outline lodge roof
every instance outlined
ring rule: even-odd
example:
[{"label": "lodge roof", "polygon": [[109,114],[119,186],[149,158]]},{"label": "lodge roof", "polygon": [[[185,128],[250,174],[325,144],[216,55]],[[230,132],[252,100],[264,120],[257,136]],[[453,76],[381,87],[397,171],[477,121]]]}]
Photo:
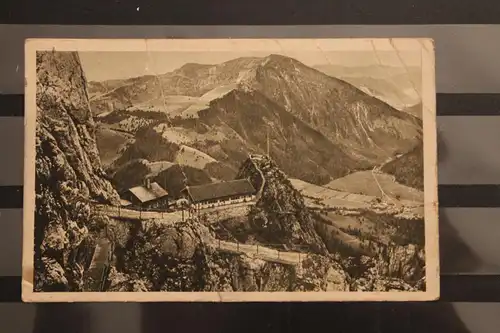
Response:
[{"label": "lodge roof", "polygon": [[161,187],[157,182],[151,183],[149,189],[145,186],[138,186],[130,188],[128,191],[132,193],[137,199],[143,203],[147,202],[167,196],[168,196],[168,192]]},{"label": "lodge roof", "polygon": [[193,202],[199,202],[221,198],[237,196],[251,195],[255,193],[255,190],[249,180],[245,179],[240,179],[236,180],[222,182],[219,182],[196,186],[191,186],[185,187],[190,197]]}]

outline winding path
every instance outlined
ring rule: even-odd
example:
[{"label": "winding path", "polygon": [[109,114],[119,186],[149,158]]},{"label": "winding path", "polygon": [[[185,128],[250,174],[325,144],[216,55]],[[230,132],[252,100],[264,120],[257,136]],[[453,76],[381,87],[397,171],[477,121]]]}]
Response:
[{"label": "winding path", "polygon": [[[207,241],[220,251],[232,253],[244,254],[253,258],[258,258],[265,261],[291,265],[296,265],[302,262],[309,254],[290,251],[281,251],[261,245],[245,244],[225,241],[218,239],[211,239]],[[182,212],[168,212],[168,213],[145,211],[141,212],[135,210],[103,205],[95,205],[100,212],[112,218],[121,218],[141,220],[155,219],[168,224],[173,224],[182,222]],[[226,207],[221,207],[206,209],[201,213],[216,214],[220,217],[227,218],[231,216],[241,216],[241,214],[246,214],[246,210],[254,203],[245,203]],[[90,270],[96,272],[92,275],[98,275],[98,271],[102,270],[101,266],[109,248],[109,243],[97,244]],[[212,219],[213,223],[217,223],[219,219]],[[185,211],[185,219],[188,215]]]},{"label": "winding path", "polygon": [[216,246],[219,251],[249,255],[247,256],[260,259],[265,261],[291,265],[297,265],[299,264],[308,257],[308,253],[304,253],[289,251],[281,251],[260,245],[246,244],[216,240]]},{"label": "winding path", "polygon": [[[98,211],[109,217],[120,219],[145,220],[155,219],[168,224],[178,223],[183,221],[183,215],[185,219],[189,218],[190,214],[186,209],[183,214],[182,211],[167,212],[151,211],[142,211],[115,206],[103,205],[95,205]],[[206,214],[210,216],[217,216],[224,219],[241,216],[246,214],[250,206],[254,205],[254,202],[247,202],[245,203],[235,204],[210,208],[201,209],[197,215],[202,215]],[[215,218],[213,222],[214,223],[219,222]]]}]

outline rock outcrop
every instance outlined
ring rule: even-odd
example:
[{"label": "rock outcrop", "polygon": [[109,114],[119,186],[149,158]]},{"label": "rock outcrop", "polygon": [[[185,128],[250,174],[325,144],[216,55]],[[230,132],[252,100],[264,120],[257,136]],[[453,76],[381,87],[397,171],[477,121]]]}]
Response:
[{"label": "rock outcrop", "polygon": [[37,52],[37,76],[36,99],[37,112],[36,143],[36,200],[35,223],[35,290],[44,291],[66,290],[75,291],[81,290],[84,267],[82,260],[82,248],[88,245],[90,231],[95,228],[95,220],[90,205],[91,200],[103,203],[118,203],[119,197],[107,179],[101,165],[94,134],[95,127],[89,107],[85,78],[77,53],[73,52],[48,52]]},{"label": "rock outcrop", "polygon": [[381,275],[392,277],[400,278],[412,284],[415,284],[425,277],[425,256],[423,248],[420,247],[414,244],[410,244],[405,246],[392,246],[383,251],[378,254],[378,260],[376,266]]},{"label": "rock outcrop", "polygon": [[108,290],[113,291],[345,291],[349,290],[349,277],[339,264],[324,256],[312,255],[296,265],[266,261],[256,257],[252,257],[242,254],[220,251],[210,231],[197,220],[192,219],[182,223],[168,226],[159,222],[149,221],[137,226],[130,236],[130,241],[116,253],[124,253],[123,257],[116,260],[116,266],[110,272]]},{"label": "rock outcrop", "polygon": [[415,291],[424,289],[422,252],[415,246],[402,247],[381,251],[378,256],[361,256],[345,258],[341,253],[331,254],[314,254],[310,252],[298,263],[269,261],[257,256],[224,250],[218,247],[214,233],[197,219],[190,219],[173,225],[168,225],[150,220],[137,225],[129,236],[129,241],[117,245],[115,268],[111,270],[107,290],[114,291],[301,291]]},{"label": "rock outcrop", "polygon": [[268,244],[282,244],[291,249],[322,254],[328,254],[327,249],[323,241],[316,231],[313,217],[306,205],[302,196],[293,186],[288,179],[287,175],[267,156],[258,156],[244,164],[238,178],[250,178],[258,190],[261,185],[258,177],[264,176],[264,183],[260,197],[256,204],[249,213],[249,219],[255,230]]}]

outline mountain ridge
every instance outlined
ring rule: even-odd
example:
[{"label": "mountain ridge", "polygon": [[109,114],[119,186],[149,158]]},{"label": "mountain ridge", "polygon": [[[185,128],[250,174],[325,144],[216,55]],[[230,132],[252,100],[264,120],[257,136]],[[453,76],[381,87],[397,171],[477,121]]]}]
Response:
[{"label": "mountain ridge", "polygon": [[[120,111],[125,118],[140,111],[146,117],[164,113],[170,120],[163,125],[160,120],[141,121],[145,127],[149,126],[157,132],[162,132],[163,140],[178,140],[179,135],[187,141],[178,143],[197,150],[220,162],[229,163],[232,170],[236,170],[249,152],[265,153],[266,139],[262,132],[269,132],[270,152],[284,170],[295,177],[304,176],[291,169],[298,168],[313,170],[304,180],[317,184],[324,184],[330,180],[358,170],[365,170],[380,164],[397,155],[411,151],[422,137],[422,124],[419,118],[398,110],[344,81],[331,77],[292,58],[280,55],[272,54],[263,58],[249,57],[238,58],[216,65],[188,63],[167,74],[130,79],[126,82],[136,82],[115,89],[107,103],[134,105]],[[122,99],[112,100],[121,89],[127,91]],[[147,110],[144,98],[157,106]],[[222,133],[210,138],[203,133]],[[183,105],[178,108],[171,105],[177,101]],[[175,98],[176,94],[192,97]],[[149,158],[146,156],[131,156],[135,158]],[[300,160],[299,165],[295,165],[294,160]],[[201,139],[192,140],[188,137],[196,137]],[[318,179],[310,178],[314,173]],[[163,112],[165,105],[169,111]],[[327,165],[337,164],[335,168]]]},{"label": "mountain ridge", "polygon": [[418,66],[392,66],[380,64],[356,67],[331,64],[322,64],[314,66],[314,68],[330,76],[339,78],[384,101],[401,111],[406,112],[408,107],[421,103],[421,96],[420,88],[422,85],[422,69]]}]

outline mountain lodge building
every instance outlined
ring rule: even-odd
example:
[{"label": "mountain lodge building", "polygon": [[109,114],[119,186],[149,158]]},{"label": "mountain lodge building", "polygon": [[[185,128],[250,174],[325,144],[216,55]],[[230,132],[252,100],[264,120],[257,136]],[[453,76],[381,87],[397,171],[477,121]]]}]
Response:
[{"label": "mountain lodge building", "polygon": [[198,209],[216,207],[226,205],[246,202],[254,200],[256,195],[256,190],[248,179],[238,179],[236,180],[219,182],[196,186],[188,186],[182,191],[182,195],[187,199],[188,199],[193,208]]},{"label": "mountain lodge building", "polygon": [[128,189],[121,194],[121,198],[123,203],[130,202],[130,205],[143,208],[166,208],[168,205],[168,192],[164,189],[156,182],[151,183],[149,179],[146,179],[145,184]]}]

